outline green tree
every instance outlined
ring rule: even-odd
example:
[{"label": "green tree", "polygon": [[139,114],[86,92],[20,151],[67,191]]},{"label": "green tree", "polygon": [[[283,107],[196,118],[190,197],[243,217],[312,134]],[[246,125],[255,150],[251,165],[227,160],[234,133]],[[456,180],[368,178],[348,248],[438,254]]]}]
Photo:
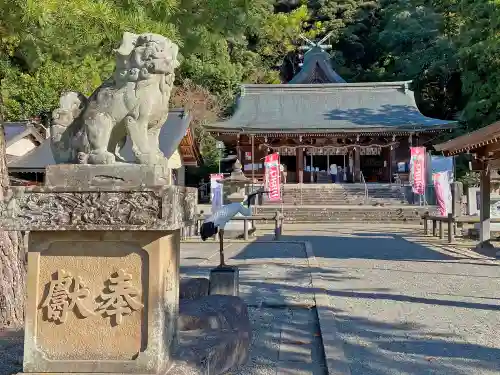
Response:
[{"label": "green tree", "polygon": [[[0,329],[5,328],[21,329],[24,321],[24,307],[25,275],[24,249],[21,232],[0,231]],[[4,199],[5,194],[9,184],[8,172],[6,163],[4,130],[3,123],[3,105],[1,93],[0,94],[0,200]]]},{"label": "green tree", "polygon": [[461,117],[465,121],[471,130],[492,123],[500,118],[500,62],[498,58],[500,51],[500,41],[498,36],[500,32],[500,9],[497,1],[485,2],[486,1],[476,2],[464,0],[458,2],[458,10],[461,23],[460,32],[455,39],[458,46],[459,60],[462,73],[463,92],[467,101]]}]

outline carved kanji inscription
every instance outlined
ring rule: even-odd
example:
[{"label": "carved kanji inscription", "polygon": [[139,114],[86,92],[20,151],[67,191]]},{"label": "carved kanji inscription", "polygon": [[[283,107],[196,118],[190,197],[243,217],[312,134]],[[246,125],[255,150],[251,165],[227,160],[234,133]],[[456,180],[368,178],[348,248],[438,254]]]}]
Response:
[{"label": "carved kanji inscription", "polygon": [[100,299],[103,301],[97,310],[115,319],[113,323],[117,325],[121,324],[125,315],[129,315],[134,311],[140,310],[144,306],[140,301],[140,292],[131,284],[132,276],[121,269],[108,279],[109,284],[106,291],[100,295]]},{"label": "carved kanji inscription", "polygon": [[69,312],[73,312],[78,313],[80,318],[86,318],[97,313],[112,317],[114,325],[120,325],[123,321],[123,317],[143,308],[139,291],[132,284],[132,276],[120,268],[116,273],[111,276],[107,281],[106,289],[96,299],[91,296],[91,291],[83,282],[80,276],[73,277],[72,274],[63,270],[58,270],[55,274],[55,279],[50,282],[48,293],[41,305],[41,308],[45,309],[47,320],[53,322],[60,323],[65,323]]},{"label": "carved kanji inscription", "polygon": [[68,313],[76,310],[84,318],[95,315],[92,301],[90,297],[91,295],[90,291],[84,284],[80,276],[73,277],[70,273],[63,270],[58,270],[55,275],[55,279],[50,282],[48,294],[42,304],[41,307],[46,309],[47,320],[59,323],[63,323],[67,320]]}]

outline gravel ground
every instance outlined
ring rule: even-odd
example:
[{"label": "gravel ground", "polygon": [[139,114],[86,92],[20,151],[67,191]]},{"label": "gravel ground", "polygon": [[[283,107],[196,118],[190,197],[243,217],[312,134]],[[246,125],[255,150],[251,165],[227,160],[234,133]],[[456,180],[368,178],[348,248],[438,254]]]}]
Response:
[{"label": "gravel ground", "polygon": [[423,374],[462,374],[487,375],[500,374],[500,338],[498,334],[500,323],[500,262],[477,254],[460,246],[443,245],[441,241],[422,237],[413,229],[375,227],[321,227],[313,230],[299,225],[287,228],[287,239],[304,239],[310,241],[320,268],[314,271],[314,277],[329,296],[330,307],[334,313],[352,375]]},{"label": "gravel ground", "polygon": [[10,332],[0,331],[0,351],[1,355],[0,366],[0,375],[8,375],[16,373],[22,371],[23,342],[23,338],[22,335]]}]

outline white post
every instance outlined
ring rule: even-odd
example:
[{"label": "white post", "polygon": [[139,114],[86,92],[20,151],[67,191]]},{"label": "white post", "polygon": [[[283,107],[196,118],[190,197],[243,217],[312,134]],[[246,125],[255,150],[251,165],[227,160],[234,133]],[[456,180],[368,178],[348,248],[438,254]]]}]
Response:
[{"label": "white post", "polygon": [[490,235],[490,191],[491,187],[490,180],[490,167],[485,164],[481,172],[480,177],[480,242],[479,247],[488,246],[491,238]]},{"label": "white post", "polygon": [[346,168],[346,155],[344,150],[343,159],[343,171],[342,182],[345,182],[346,180],[347,175]]},{"label": "white post", "polygon": [[310,156],[311,166],[311,170],[310,179],[311,183],[314,183],[314,173],[313,160],[313,156],[312,152]]}]

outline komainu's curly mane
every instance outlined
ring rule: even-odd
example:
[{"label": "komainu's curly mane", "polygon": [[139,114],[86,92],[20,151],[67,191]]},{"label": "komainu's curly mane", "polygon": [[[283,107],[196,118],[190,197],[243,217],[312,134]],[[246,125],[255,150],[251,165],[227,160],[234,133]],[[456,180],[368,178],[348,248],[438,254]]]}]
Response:
[{"label": "komainu's curly mane", "polygon": [[99,87],[94,92],[88,99],[78,92],[66,92],[61,95],[60,106],[53,112],[52,135],[52,149],[57,163],[67,163],[113,164],[120,158],[119,152],[123,146],[127,135],[131,137],[136,162],[142,164],[162,164],[167,161],[159,149],[158,134],[168,115],[168,103],[174,79],[174,70],[180,65],[177,59],[178,51],[177,45],[168,39],[158,34],[140,34],[124,33],[120,47],[115,50],[116,66],[112,76]]}]

